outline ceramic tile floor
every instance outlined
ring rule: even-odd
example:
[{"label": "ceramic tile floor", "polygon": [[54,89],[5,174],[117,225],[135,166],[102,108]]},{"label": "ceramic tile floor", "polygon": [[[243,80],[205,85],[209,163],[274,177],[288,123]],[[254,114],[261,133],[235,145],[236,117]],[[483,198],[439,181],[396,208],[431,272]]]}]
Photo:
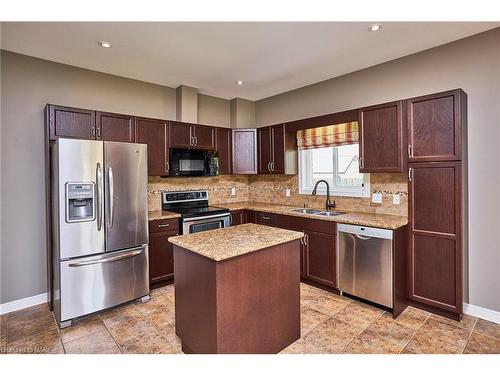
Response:
[{"label": "ceramic tile floor", "polygon": [[[301,283],[301,338],[281,352],[284,353],[406,353],[500,353],[500,325],[465,315],[460,323],[409,307],[395,321],[389,313],[371,306],[306,285]],[[45,304],[36,306],[1,316],[1,331],[0,352],[5,353],[162,353],[167,354],[182,353],[179,338],[175,335],[174,314],[174,289],[171,285],[152,291],[149,303],[132,303],[116,309],[86,318],[63,330],[58,330],[52,315]]]}]

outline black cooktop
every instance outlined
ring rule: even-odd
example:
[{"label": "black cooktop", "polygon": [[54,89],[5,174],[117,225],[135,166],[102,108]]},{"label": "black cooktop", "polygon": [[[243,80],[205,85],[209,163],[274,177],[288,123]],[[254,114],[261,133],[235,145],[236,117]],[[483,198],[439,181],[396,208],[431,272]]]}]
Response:
[{"label": "black cooktop", "polygon": [[196,207],[177,207],[173,208],[173,207],[169,208],[168,211],[178,213],[180,214],[182,218],[187,218],[207,216],[224,213],[228,213],[230,209],[220,207],[210,206],[200,206]]}]

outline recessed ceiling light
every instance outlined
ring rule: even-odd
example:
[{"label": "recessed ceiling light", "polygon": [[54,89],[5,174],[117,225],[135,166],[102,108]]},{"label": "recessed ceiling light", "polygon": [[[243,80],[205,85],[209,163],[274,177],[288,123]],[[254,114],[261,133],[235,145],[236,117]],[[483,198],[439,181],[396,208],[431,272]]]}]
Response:
[{"label": "recessed ceiling light", "polygon": [[109,48],[113,45],[110,42],[106,41],[99,41],[98,43],[101,47],[105,48]]},{"label": "recessed ceiling light", "polygon": [[246,82],[239,80],[235,82],[237,85],[242,85]]},{"label": "recessed ceiling light", "polygon": [[377,24],[373,24],[375,25],[371,25],[369,29],[370,33],[371,32],[379,31],[381,29],[381,25]]}]

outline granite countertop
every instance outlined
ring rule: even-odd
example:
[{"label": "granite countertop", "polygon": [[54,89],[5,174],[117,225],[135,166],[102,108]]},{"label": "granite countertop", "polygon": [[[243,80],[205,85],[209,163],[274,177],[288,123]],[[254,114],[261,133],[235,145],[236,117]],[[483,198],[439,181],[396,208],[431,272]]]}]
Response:
[{"label": "granite countertop", "polygon": [[221,261],[284,243],[302,238],[304,234],[300,232],[271,227],[263,225],[253,224],[242,224],[242,225],[178,236],[169,237],[168,241],[178,246],[216,261]]},{"label": "granite countertop", "polygon": [[181,216],[180,214],[172,212],[159,210],[154,210],[156,211],[149,211],[148,214],[148,219],[149,221],[156,220],[165,219],[180,218]]},{"label": "granite countertop", "polygon": [[357,212],[347,212],[344,214],[330,217],[294,212],[292,210],[303,207],[298,207],[266,203],[248,202],[241,202],[239,203],[217,204],[217,206],[226,208],[233,210],[245,209],[285,215],[288,215],[336,222],[341,223],[366,226],[375,227],[393,230],[407,225],[408,221],[407,217],[403,216]]}]

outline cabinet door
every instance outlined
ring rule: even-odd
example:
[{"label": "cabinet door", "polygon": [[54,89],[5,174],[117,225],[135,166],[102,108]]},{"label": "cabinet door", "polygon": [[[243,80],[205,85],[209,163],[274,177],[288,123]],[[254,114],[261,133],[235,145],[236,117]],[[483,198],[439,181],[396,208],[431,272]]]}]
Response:
[{"label": "cabinet door", "polygon": [[240,225],[245,223],[245,210],[234,210],[236,211],[231,211],[231,226],[233,226]]},{"label": "cabinet door", "polygon": [[272,139],[271,145],[272,153],[272,160],[271,169],[272,173],[281,174],[285,174],[285,128],[284,124],[280,124],[271,127]]},{"label": "cabinet door", "polygon": [[257,144],[256,129],[234,129],[232,132],[233,141],[232,148],[233,174],[257,174]]},{"label": "cabinet door", "polygon": [[175,122],[171,121],[170,124],[170,146],[176,148],[189,148],[194,146],[192,127],[192,125],[187,123]]},{"label": "cabinet door", "polygon": [[101,112],[96,112],[96,124],[97,126],[96,139],[107,141],[130,142],[135,142],[134,118],[133,116],[109,113]]},{"label": "cabinet door", "polygon": [[305,278],[306,278],[329,287],[336,287],[335,249],[335,236],[321,233],[306,231],[305,243],[306,243],[305,255],[306,259],[305,264]]},{"label": "cabinet door", "polygon": [[272,134],[271,127],[257,128],[258,148],[258,174],[271,174],[272,150]]},{"label": "cabinet door", "polygon": [[361,109],[358,116],[360,137],[359,142],[360,167],[359,169],[361,173],[384,172],[404,172],[404,158],[402,108],[402,101],[394,102]]},{"label": "cabinet door", "polygon": [[231,148],[232,139],[231,134],[231,129],[217,128],[216,131],[216,149],[218,154],[219,162],[219,174],[226,175],[231,174],[232,169],[231,166],[231,161],[232,157]]},{"label": "cabinet door", "polygon": [[215,127],[206,126],[200,125],[193,125],[195,141],[195,147],[201,149],[207,149],[211,150],[215,149]]},{"label": "cabinet door", "polygon": [[448,161],[461,160],[461,137],[462,125],[461,100],[465,100],[465,94],[460,90],[456,90],[447,92],[409,99],[407,102],[407,123],[408,143],[409,147],[408,151],[409,155],[408,161],[413,162],[436,161]]},{"label": "cabinet door", "polygon": [[454,312],[460,313],[462,308],[461,283],[461,259],[461,167],[460,162],[450,163],[418,163],[410,164],[409,207],[409,246],[410,254],[409,265],[410,275],[409,279],[410,299],[435,307]]},{"label": "cabinet door", "polygon": [[176,231],[168,231],[170,232],[154,233],[150,234],[149,255],[149,262],[150,284],[153,284],[169,280],[174,277],[173,245],[167,239],[178,234]]},{"label": "cabinet door", "polygon": [[166,121],[160,120],[141,118],[136,118],[136,142],[140,143],[144,143],[148,145],[148,176],[164,176],[168,175],[169,168],[168,163],[168,124]]},{"label": "cabinet door", "polygon": [[88,139],[95,139],[96,135],[95,116],[95,112],[90,110],[66,107],[51,105],[48,106],[49,117],[49,136],[51,140],[61,137],[69,138]]}]

